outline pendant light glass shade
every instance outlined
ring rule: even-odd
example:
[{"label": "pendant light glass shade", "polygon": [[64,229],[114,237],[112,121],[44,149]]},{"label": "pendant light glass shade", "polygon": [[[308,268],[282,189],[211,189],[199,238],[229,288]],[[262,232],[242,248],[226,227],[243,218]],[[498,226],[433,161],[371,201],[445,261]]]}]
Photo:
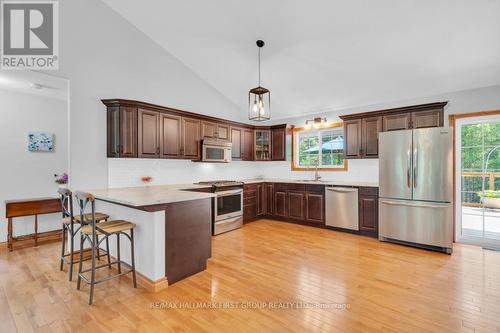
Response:
[{"label": "pendant light glass shade", "polygon": [[256,43],[259,48],[258,62],[259,64],[259,83],[258,87],[254,88],[249,91],[248,103],[249,107],[249,119],[255,121],[261,121],[270,120],[271,116],[270,107],[270,91],[265,88],[260,86],[260,53],[261,49],[264,45],[264,42],[262,40],[258,40]]}]

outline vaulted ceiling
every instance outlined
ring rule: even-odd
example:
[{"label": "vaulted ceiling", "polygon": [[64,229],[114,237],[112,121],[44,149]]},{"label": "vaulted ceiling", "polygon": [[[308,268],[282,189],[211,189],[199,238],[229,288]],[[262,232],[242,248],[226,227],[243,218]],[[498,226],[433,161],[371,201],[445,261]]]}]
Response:
[{"label": "vaulted ceiling", "polygon": [[185,0],[179,1],[137,0],[102,0],[241,108],[241,112],[247,112],[247,91],[257,85],[257,38],[266,42],[262,55],[262,85],[272,91],[273,118],[279,118],[401,100],[455,91],[500,84],[500,0],[380,0],[376,1],[356,0],[252,0]]}]

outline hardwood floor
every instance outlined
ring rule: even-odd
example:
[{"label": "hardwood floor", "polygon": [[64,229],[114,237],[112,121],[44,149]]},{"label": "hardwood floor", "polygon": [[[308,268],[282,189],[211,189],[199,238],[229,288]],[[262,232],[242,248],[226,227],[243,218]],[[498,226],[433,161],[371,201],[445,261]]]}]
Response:
[{"label": "hardwood floor", "polygon": [[[60,272],[58,262],[59,244],[55,243],[33,248],[17,249],[11,253],[4,249],[0,250],[0,332],[42,332],[57,331],[96,332],[158,331],[193,332],[246,332],[343,332],[453,332],[500,331],[500,253],[456,243],[453,256],[381,242],[370,238],[321,229],[265,220],[249,223],[239,230],[216,236],[213,240],[213,256],[206,271],[179,282],[158,293],[148,293],[142,289],[133,289],[128,278],[115,279],[96,286],[94,306],[87,306],[88,286],[76,291],[76,282],[67,282],[67,272]],[[278,307],[278,302],[295,302],[303,307],[308,303],[345,304],[345,308],[294,308],[270,309],[268,302]],[[241,301],[239,308],[225,309],[192,309],[164,308],[171,304],[185,305],[194,302],[236,306]],[[267,306],[255,309],[244,309],[260,304]]]}]

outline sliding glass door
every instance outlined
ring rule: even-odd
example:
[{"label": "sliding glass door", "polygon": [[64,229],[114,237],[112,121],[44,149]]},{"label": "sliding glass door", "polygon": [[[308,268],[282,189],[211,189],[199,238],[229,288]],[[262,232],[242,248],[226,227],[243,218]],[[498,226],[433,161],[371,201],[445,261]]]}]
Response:
[{"label": "sliding glass door", "polygon": [[500,116],[495,116],[458,119],[456,123],[456,175],[457,193],[456,197],[457,221],[457,241],[475,244],[485,247],[500,248]]}]

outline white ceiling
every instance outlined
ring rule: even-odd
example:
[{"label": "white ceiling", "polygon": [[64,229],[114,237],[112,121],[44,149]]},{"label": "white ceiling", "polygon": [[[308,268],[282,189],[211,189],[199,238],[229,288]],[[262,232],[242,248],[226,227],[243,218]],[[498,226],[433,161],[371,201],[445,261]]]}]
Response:
[{"label": "white ceiling", "polygon": [[330,111],[500,84],[500,0],[321,0],[304,1],[300,0],[252,0],[185,0],[179,1],[137,0],[102,0],[241,108],[241,112],[247,112],[247,91],[257,85],[257,48],[254,40],[263,39],[266,43],[263,52],[262,85],[271,90],[273,119],[323,111]]}]

